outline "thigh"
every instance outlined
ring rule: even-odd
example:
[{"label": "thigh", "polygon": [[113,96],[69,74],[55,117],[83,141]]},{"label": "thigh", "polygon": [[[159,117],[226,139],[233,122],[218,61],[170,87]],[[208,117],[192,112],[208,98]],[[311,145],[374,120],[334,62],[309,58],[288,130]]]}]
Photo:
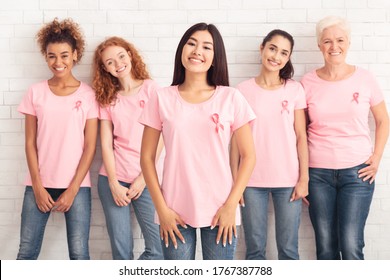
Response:
[{"label": "thigh", "polygon": [[178,225],[179,230],[184,237],[185,243],[182,243],[177,237],[177,248],[175,248],[170,239],[168,247],[165,246],[165,241],[162,240],[161,243],[163,250],[164,260],[195,260],[196,244],[196,228],[190,227],[188,224],[186,229]]},{"label": "thigh", "polygon": [[244,226],[245,227],[251,227],[259,228],[259,224],[260,226],[266,229],[267,225],[269,193],[270,193],[269,188],[268,188],[247,187],[244,192],[245,207],[242,207],[241,210]]},{"label": "thigh", "polygon": [[322,224],[326,227],[333,227],[334,225],[337,213],[336,211],[337,207],[337,182],[335,176],[334,170],[329,169],[315,168],[310,168],[309,171],[310,180],[309,181],[309,194],[308,198],[310,203],[309,208],[309,213],[314,227],[318,226]]},{"label": "thigh", "polygon": [[69,211],[65,213],[67,232],[68,245],[69,249],[70,259],[89,259],[89,236],[91,213],[91,191],[90,187],[80,187],[78,192]]},{"label": "thigh", "polygon": [[277,226],[281,229],[294,230],[298,230],[301,212],[302,200],[297,200],[292,202],[290,201],[291,195],[295,187],[289,187],[287,188],[272,188],[272,198],[274,207],[275,215],[275,222]]},{"label": "thigh", "polygon": [[51,212],[44,213],[39,210],[37,206],[34,194],[31,186],[27,186],[25,190],[21,216],[20,244],[19,252],[17,258],[20,259],[37,259],[39,254],[42,243],[43,238],[46,225]]},{"label": "thigh", "polygon": [[340,246],[342,250],[343,258],[350,259],[362,259],[363,255],[362,251],[364,246],[364,231],[365,225],[369,212],[373,196],[375,185],[374,181],[371,185],[368,180],[364,182],[361,178],[358,178],[358,171],[366,165],[360,165],[355,167],[341,170],[339,177],[339,185],[340,183],[338,200],[339,218],[339,224]]},{"label": "thigh", "polygon": [[[112,196],[107,177],[99,174],[98,181],[98,192],[100,200],[102,204],[107,226],[110,235],[114,235],[118,238],[121,238],[116,234],[123,235],[123,238],[127,238],[131,233],[131,213],[130,206],[131,208],[131,203],[127,206],[123,206],[123,207],[116,205]],[[125,183],[121,182],[119,183],[127,188],[130,185]]]},{"label": "thigh", "polygon": [[[237,244],[237,238],[233,236],[233,239],[230,245],[228,241],[224,246],[221,239],[217,245],[216,239],[219,227],[216,227],[212,229],[209,227],[202,227],[201,230],[201,234],[202,252],[204,260],[233,260],[234,258],[236,248]],[[238,233],[238,228],[237,231]]]}]

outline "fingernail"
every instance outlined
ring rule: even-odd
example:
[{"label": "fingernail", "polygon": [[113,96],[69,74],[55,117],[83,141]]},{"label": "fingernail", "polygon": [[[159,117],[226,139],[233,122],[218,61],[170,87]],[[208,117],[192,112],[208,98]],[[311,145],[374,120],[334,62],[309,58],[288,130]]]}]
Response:
[{"label": "fingernail", "polygon": [[232,241],[229,241],[229,244],[232,245]]},{"label": "fingernail", "polygon": [[186,244],[185,240],[182,240],[182,243],[185,244]]},{"label": "fingernail", "polygon": [[226,247],[226,243],[223,243],[223,247]]},{"label": "fingernail", "polygon": [[219,240],[215,243],[218,245],[220,241]]},{"label": "fingernail", "polygon": [[177,251],[177,245],[176,245],[174,247]]},{"label": "fingernail", "polygon": [[165,244],[166,248],[168,248],[168,244],[167,243]]},{"label": "fingernail", "polygon": [[245,204],[240,205],[243,207],[245,207]]},{"label": "fingernail", "polygon": [[210,230],[212,230],[216,227],[214,226],[212,226],[211,225]]},{"label": "fingernail", "polygon": [[187,229],[187,225],[186,224],[182,227],[186,229]]}]

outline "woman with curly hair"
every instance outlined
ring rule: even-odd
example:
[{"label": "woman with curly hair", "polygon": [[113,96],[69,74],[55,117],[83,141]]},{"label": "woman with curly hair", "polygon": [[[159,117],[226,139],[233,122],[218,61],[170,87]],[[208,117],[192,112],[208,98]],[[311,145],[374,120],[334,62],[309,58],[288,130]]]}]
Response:
[{"label": "woman with curly hair", "polygon": [[[138,258],[142,260],[155,259],[163,259],[158,227],[154,222],[154,214],[155,210],[140,167],[140,152],[143,126],[137,121],[145,105],[158,86],[155,82],[151,80],[145,64],[133,45],[119,37],[111,37],[102,42],[95,50],[93,67],[94,73],[93,84],[100,107],[100,133],[102,149],[103,163],[99,173],[98,186],[98,191],[105,215],[112,251],[112,259],[133,259],[133,239],[132,235],[130,205],[132,204],[137,219],[142,231],[145,241],[145,250]],[[159,150],[161,153],[162,143]]]},{"label": "woman with curly hair", "polygon": [[89,171],[95,152],[98,122],[98,108],[92,88],[75,78],[72,72],[73,66],[80,62],[84,49],[84,39],[78,24],[69,19],[61,21],[55,19],[41,28],[36,37],[41,51],[53,75],[49,80],[45,80],[32,85],[28,90],[17,110],[25,115],[25,149],[29,173],[26,182],[22,213],[20,246],[17,259],[37,259],[39,255],[47,222],[51,212],[61,212],[65,214],[69,255],[70,259],[89,259],[89,236],[91,212],[91,183]]}]

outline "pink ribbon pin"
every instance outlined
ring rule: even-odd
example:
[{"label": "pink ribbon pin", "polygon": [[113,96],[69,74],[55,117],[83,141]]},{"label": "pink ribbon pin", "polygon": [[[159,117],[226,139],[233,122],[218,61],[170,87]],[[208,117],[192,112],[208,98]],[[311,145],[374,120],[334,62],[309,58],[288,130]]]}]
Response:
[{"label": "pink ribbon pin", "polygon": [[140,107],[143,108],[144,108],[145,104],[145,101],[144,100],[140,100],[139,103]]},{"label": "pink ribbon pin", "polygon": [[223,125],[219,123],[219,115],[215,113],[215,114],[212,115],[212,119],[215,124],[216,124],[216,128],[215,129],[217,133],[219,132],[219,128],[222,128],[220,129],[224,130],[224,126]]},{"label": "pink ribbon pin", "polygon": [[281,113],[282,115],[283,111],[287,111],[288,115],[289,114],[288,105],[288,101],[287,100],[283,100],[282,103],[282,108]]},{"label": "pink ribbon pin", "polygon": [[359,94],[360,93],[356,92],[352,94],[354,95],[353,96],[352,103],[354,101],[358,104],[359,103],[358,98],[359,98]]},{"label": "pink ribbon pin", "polygon": [[76,102],[74,109],[78,109],[76,110],[78,111],[82,104],[82,103],[80,100]]}]

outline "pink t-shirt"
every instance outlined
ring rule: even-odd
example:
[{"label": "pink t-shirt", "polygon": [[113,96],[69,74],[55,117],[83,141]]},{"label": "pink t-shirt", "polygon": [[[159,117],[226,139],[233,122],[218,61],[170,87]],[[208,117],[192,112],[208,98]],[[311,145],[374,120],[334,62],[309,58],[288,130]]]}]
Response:
[{"label": "pink t-shirt", "polygon": [[[119,94],[116,102],[114,105],[105,107],[100,107],[100,120],[110,120],[113,124],[113,144],[115,160],[116,175],[118,180],[129,183],[132,183],[137,176],[141,173],[140,160],[140,153],[142,137],[144,126],[138,122],[139,117],[152,94],[155,92],[158,87],[157,83],[151,80],[145,80],[142,86],[137,94],[129,96],[123,96]],[[107,174],[103,163],[102,165],[99,174],[107,176]],[[161,165],[158,165],[158,173],[161,173]]]},{"label": "pink t-shirt", "polygon": [[[54,94],[50,89],[46,80],[32,85],[18,107],[20,113],[36,116],[38,121],[37,132],[37,144],[39,168],[41,179],[44,187],[49,188],[67,188],[75,174],[84,149],[84,131],[87,119],[98,118],[98,107],[95,97],[95,92],[87,84],[81,83],[79,87],[73,94],[66,96],[59,96]],[[91,183],[89,171],[80,185],[84,187],[90,187]],[[32,183],[29,173],[24,184],[31,185]]]},{"label": "pink t-shirt", "polygon": [[[231,190],[233,183],[229,162],[229,144],[232,132],[256,118],[246,101],[236,89],[230,87],[218,86],[210,100],[197,104],[187,103],[180,95],[177,86],[170,86],[157,91],[156,95],[151,98],[140,119],[141,123],[158,130],[162,131],[166,150],[166,156],[164,164],[163,179],[161,187],[163,195],[168,206],[179,214],[187,224],[193,227],[201,227],[210,226],[213,218],[217,211],[225,202]],[[236,223],[240,225],[240,212],[237,206]]]},{"label": "pink t-shirt", "polygon": [[309,164],[310,167],[319,168],[340,169],[353,167],[366,161],[372,155],[372,146],[368,121],[370,107],[377,105],[384,100],[383,95],[379,87],[372,74],[366,70],[356,67],[355,72],[349,78],[339,81],[326,81],[318,77],[315,70],[308,73],[303,77],[301,82],[305,90],[309,116],[308,137],[309,153],[310,157]]},{"label": "pink t-shirt", "polygon": [[294,128],[294,110],[302,109],[306,108],[305,93],[300,83],[293,80],[288,80],[285,85],[278,89],[274,90],[265,90],[256,84],[254,77],[237,85],[237,89],[242,93],[254,111],[257,117],[251,124],[256,150],[256,165],[247,186],[254,187],[291,187],[295,186],[299,178],[299,164],[296,143],[296,136]]}]

